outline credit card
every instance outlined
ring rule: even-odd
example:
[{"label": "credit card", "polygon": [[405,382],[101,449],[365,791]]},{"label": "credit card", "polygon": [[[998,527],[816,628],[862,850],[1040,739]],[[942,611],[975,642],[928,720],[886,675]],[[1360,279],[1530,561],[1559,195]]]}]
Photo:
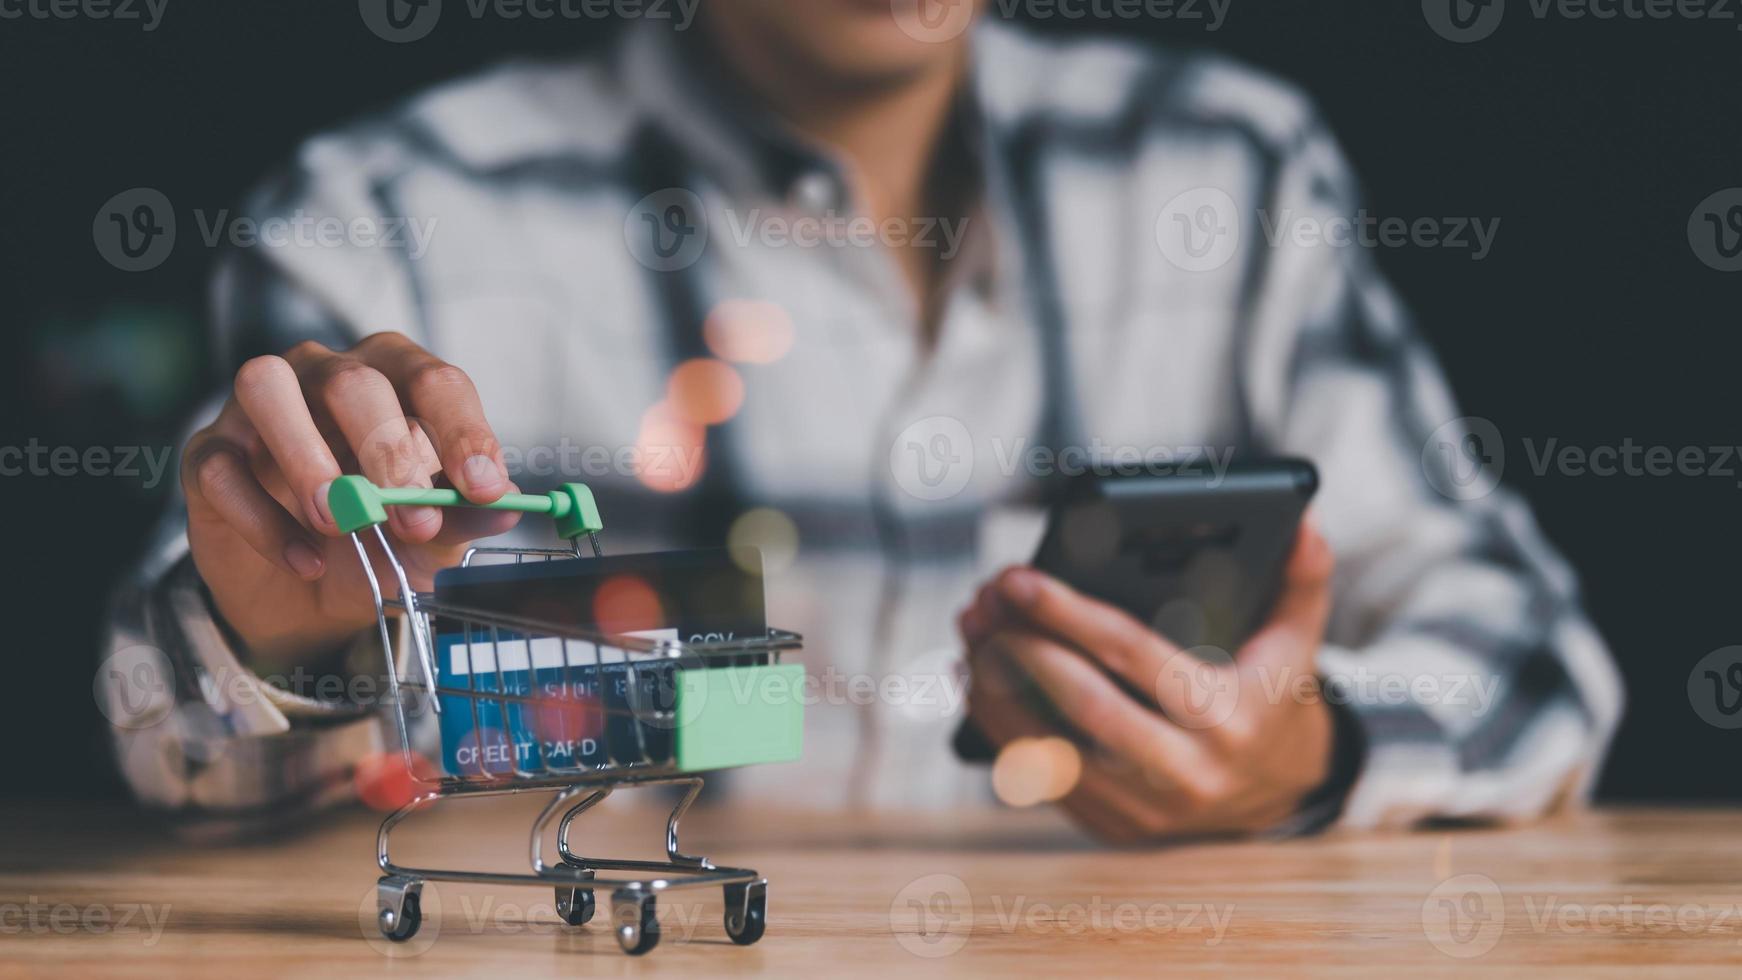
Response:
[{"label": "credit card", "polygon": [[[660,765],[672,761],[673,737],[669,720],[676,705],[676,670],[728,665],[728,661],[670,660],[615,646],[516,633],[437,616],[435,624],[439,686],[491,694],[505,692],[529,698],[528,702],[442,694],[443,764],[454,775],[505,776],[515,772],[550,773],[637,764]],[[490,565],[442,570],[435,578],[435,597],[441,603],[528,619],[556,627],[695,644],[759,637],[767,634],[760,553],[751,547],[686,551]],[[766,654],[730,657],[729,664],[767,662]]]},{"label": "credit card", "polygon": [[528,637],[511,631],[483,629],[472,623],[469,634],[460,624],[438,620],[436,643],[439,686],[492,694],[505,692],[530,701],[442,693],[440,724],[445,768],[454,775],[502,777],[518,772],[537,772],[596,768],[604,763],[602,700],[594,682],[593,645],[572,640],[567,646],[553,637]]}]

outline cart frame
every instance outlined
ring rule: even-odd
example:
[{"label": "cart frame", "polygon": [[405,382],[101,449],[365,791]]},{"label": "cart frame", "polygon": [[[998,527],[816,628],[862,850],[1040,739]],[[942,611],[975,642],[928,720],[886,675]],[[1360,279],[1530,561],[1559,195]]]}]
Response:
[{"label": "cart frame", "polygon": [[[555,888],[557,915],[573,927],[594,918],[597,891],[610,891],[612,929],[625,953],[640,956],[658,943],[657,897],[668,890],[721,886],[725,899],[724,922],[727,934],[737,944],[748,945],[760,939],[766,926],[767,879],[752,869],[722,866],[680,850],[678,825],[703,788],[702,776],[648,756],[641,724],[676,724],[676,719],[636,702],[636,670],[649,666],[706,665],[711,660],[757,655],[777,664],[782,653],[802,648],[799,634],[771,628],[763,636],[723,642],[687,643],[597,632],[440,602],[433,594],[416,592],[382,528],[388,505],[471,506],[456,491],[375,487],[361,476],[336,479],[328,500],[336,522],[351,537],[371,590],[387,667],[388,685],[403,761],[420,792],[384,819],[377,834],[377,924],[382,934],[397,943],[411,939],[422,924],[421,894],[425,881]],[[429,776],[417,762],[407,704],[410,695],[440,714],[444,697],[465,699],[477,717],[480,702],[499,703],[506,719],[510,704],[537,703],[537,698],[508,691],[498,650],[501,632],[561,639],[566,657],[571,642],[592,646],[595,669],[602,667],[601,649],[621,650],[631,681],[628,688],[641,759],[569,770],[530,771],[515,761],[511,772]],[[396,864],[390,856],[390,835],[404,820],[441,800],[516,795],[524,793],[552,793],[532,825],[528,838],[529,872],[470,871]],[[631,860],[580,855],[570,844],[573,822],[621,787],[684,786],[665,823],[665,861]],[[511,557],[515,561],[584,558],[579,539],[586,537],[595,557],[604,554],[598,536],[603,527],[589,489],[572,483],[546,495],[508,494],[488,508],[550,514],[571,548],[470,548],[461,567],[482,555]],[[475,623],[489,628],[497,690],[445,687],[438,684],[431,620],[437,615],[462,621],[469,646]],[[364,538],[369,529],[397,587],[399,598],[388,598]],[[391,617],[405,618],[415,658],[396,648]],[[547,861],[546,834],[553,820],[557,824],[555,861]],[[421,679],[410,675],[415,660]]]}]

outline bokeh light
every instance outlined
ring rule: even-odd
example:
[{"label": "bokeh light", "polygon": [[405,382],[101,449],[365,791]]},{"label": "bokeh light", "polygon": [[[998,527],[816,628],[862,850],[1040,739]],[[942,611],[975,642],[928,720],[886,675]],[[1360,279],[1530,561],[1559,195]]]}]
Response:
[{"label": "bokeh light", "polygon": [[1025,807],[1061,799],[1074,789],[1081,775],[1082,763],[1080,750],[1067,739],[1057,736],[1017,738],[1006,744],[999,752],[993,766],[992,781],[994,792],[1000,801],[1012,807]]},{"label": "bokeh light", "polygon": [[602,631],[608,634],[618,634],[659,628],[664,621],[662,605],[657,591],[641,577],[634,575],[615,575],[602,582],[594,595],[593,606],[594,620]]},{"label": "bokeh light", "polygon": [[768,301],[740,299],[728,299],[717,304],[707,317],[703,326],[704,339],[710,351],[720,359],[736,363],[767,364],[779,360],[789,352],[794,342],[795,330],[791,316],[780,304]]},{"label": "bokeh light", "polygon": [[796,525],[785,513],[773,508],[757,508],[745,512],[735,519],[728,532],[728,546],[734,550],[734,560],[738,561],[737,548],[754,547],[762,553],[760,567],[752,567],[749,561],[738,562],[749,572],[765,574],[779,572],[789,567],[796,558],[799,545],[799,534]]},{"label": "bokeh light", "polygon": [[549,763],[558,766],[573,766],[581,764],[586,741],[591,740],[596,744],[604,732],[605,713],[598,696],[566,685],[559,690],[542,694],[531,712],[534,729],[541,743],[546,746],[560,745],[572,749],[572,754],[553,758]]},{"label": "bokeh light", "polygon": [[706,467],[705,428],[681,417],[668,401],[660,401],[643,413],[638,434],[635,455],[635,473],[642,484],[657,492],[668,493],[684,490],[699,480]]},{"label": "bokeh light", "polygon": [[714,358],[694,358],[679,364],[669,377],[666,401],[677,418],[698,425],[718,425],[731,419],[741,407],[744,397],[744,383],[737,370],[725,362]]},{"label": "bokeh light", "polygon": [[419,782],[436,778],[439,774],[434,764],[420,754],[414,752],[411,756],[411,766],[407,765],[404,752],[373,752],[359,760],[353,775],[354,787],[358,797],[364,804],[377,811],[394,811],[410,802],[421,790]]}]

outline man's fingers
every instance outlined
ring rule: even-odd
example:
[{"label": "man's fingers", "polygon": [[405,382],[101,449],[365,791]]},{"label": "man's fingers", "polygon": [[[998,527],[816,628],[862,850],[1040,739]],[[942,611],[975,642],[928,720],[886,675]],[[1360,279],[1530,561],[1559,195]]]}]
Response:
[{"label": "man's fingers", "polygon": [[1167,793],[1149,784],[1135,767],[1111,766],[1105,761],[1091,755],[1084,760],[1077,784],[1063,800],[1067,808],[1080,814],[1080,820],[1094,813],[1103,818],[1099,824],[1115,829],[1117,842],[1126,843],[1156,839],[1165,835],[1179,823],[1177,794]]},{"label": "man's fingers", "polygon": [[1310,514],[1299,526],[1295,544],[1285,569],[1285,587],[1276,607],[1277,618],[1312,626],[1315,634],[1321,631],[1329,610],[1331,586],[1335,563],[1329,544],[1318,529],[1316,522]]},{"label": "man's fingers", "polygon": [[238,372],[235,382],[235,400],[292,488],[308,524],[323,533],[336,535],[339,531],[331,519],[324,498],[328,484],[340,474],[338,464],[314,422],[304,398],[302,387],[291,365],[282,357],[267,355],[250,359]]},{"label": "man's fingers", "polygon": [[454,546],[504,533],[516,526],[521,517],[518,512],[460,508],[454,508],[445,513],[440,531],[429,543],[440,546]]},{"label": "man's fingers", "polygon": [[1115,846],[1130,846],[1145,841],[1148,837],[1132,820],[1118,811],[1101,805],[1098,800],[1085,794],[1072,793],[1059,801],[1062,808],[1079,826],[1086,830],[1102,843]]},{"label": "man's fingers", "polygon": [[958,626],[966,645],[971,648],[977,646],[987,638],[1011,623],[1011,616],[1006,610],[991,581],[980,586],[974,597],[958,616]]},{"label": "man's fingers", "polygon": [[463,370],[430,354],[399,333],[372,334],[352,351],[387,377],[412,414],[429,423],[437,454],[449,479],[459,491],[476,504],[492,502],[508,491],[509,481],[499,442],[488,422],[475,386]]},{"label": "man's fingers", "polygon": [[1020,698],[1011,696],[1008,691],[989,685],[982,685],[977,677],[974,689],[970,692],[968,717],[995,747],[1001,747],[1018,738],[1039,737],[1058,734],[1057,728],[1049,723]]},{"label": "man's fingers", "polygon": [[1016,567],[1004,570],[993,582],[995,594],[1034,626],[1093,656],[1108,670],[1148,696],[1153,697],[1159,674],[1174,650],[1173,645],[1122,610],[1082,594],[1053,578],[1030,568]]},{"label": "man's fingers", "polygon": [[1047,724],[1031,702],[1033,686],[1020,676],[1008,657],[988,653],[982,648],[970,647],[966,657],[970,680],[967,706],[969,715],[996,744],[1025,735],[1056,734],[1056,727]]},{"label": "man's fingers", "polygon": [[183,479],[191,515],[197,520],[203,511],[223,522],[265,560],[300,579],[315,580],[326,571],[321,552],[308,537],[308,532],[259,483],[240,449],[208,431],[191,440],[184,456]]},{"label": "man's fingers", "polygon": [[[416,425],[407,420],[394,386],[384,374],[354,357],[335,353],[318,344],[307,341],[284,355],[298,374],[308,404],[332,420],[365,476],[381,487],[431,487],[430,474],[440,466],[426,439],[420,439]],[[431,507],[393,507],[389,513],[395,535],[412,544],[432,539],[442,526],[440,511]]]},{"label": "man's fingers", "polygon": [[[261,357],[248,362],[237,375],[235,404],[249,432],[264,446],[274,476],[281,474],[291,498],[287,506],[310,526],[327,534],[335,534],[324,497],[330,481],[342,472],[337,458],[353,459],[364,474],[381,486],[432,486],[432,474],[444,469],[453,485],[474,502],[487,504],[511,489],[496,438],[484,418],[477,393],[465,375],[398,334],[378,334],[341,354],[315,343],[300,344],[282,357]],[[440,549],[508,529],[515,518],[496,515],[461,519],[454,533],[442,534],[444,515],[434,507],[394,508],[388,510],[395,537],[409,544],[432,542]],[[428,433],[405,413],[408,404],[432,426]]]},{"label": "man's fingers", "polygon": [[1205,761],[1203,750],[1188,733],[1169,723],[1117,685],[1098,666],[1072,650],[1032,633],[1004,632],[994,637],[988,648],[1014,660],[1069,725],[1096,741],[1100,746],[1139,765],[1151,773],[1169,773],[1190,768]]},{"label": "man's fingers", "polygon": [[1242,665],[1282,669],[1311,670],[1313,657],[1322,642],[1331,607],[1334,555],[1310,515],[1302,521],[1285,571],[1281,592],[1266,623],[1249,641],[1241,653]]},{"label": "man's fingers", "polygon": [[1179,648],[1122,610],[1082,594],[1061,582],[1029,568],[1009,568],[993,582],[993,591],[1003,605],[1015,611],[1034,626],[1088,655],[1176,722],[1189,728],[1209,727],[1222,712],[1222,699],[1229,697],[1233,681],[1221,665],[1209,663]]}]

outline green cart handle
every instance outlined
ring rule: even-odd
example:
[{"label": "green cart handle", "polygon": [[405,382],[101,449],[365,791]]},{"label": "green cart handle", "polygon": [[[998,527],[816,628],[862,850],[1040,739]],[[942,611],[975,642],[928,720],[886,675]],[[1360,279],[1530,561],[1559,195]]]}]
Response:
[{"label": "green cart handle", "polygon": [[416,488],[380,488],[361,476],[352,475],[335,478],[328,492],[328,502],[331,513],[340,530],[349,534],[387,521],[386,506],[469,507],[550,515],[554,519],[558,535],[565,540],[599,532],[604,527],[592,492],[585,484],[570,483],[543,495],[510,493],[489,504],[476,504],[466,500],[457,490]]}]

